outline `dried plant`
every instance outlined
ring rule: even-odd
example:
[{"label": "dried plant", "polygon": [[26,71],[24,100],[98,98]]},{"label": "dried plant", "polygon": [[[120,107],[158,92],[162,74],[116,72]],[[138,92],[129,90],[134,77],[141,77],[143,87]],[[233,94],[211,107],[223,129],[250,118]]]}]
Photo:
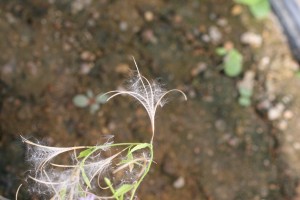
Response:
[{"label": "dried plant", "polygon": [[[129,95],[138,101],[145,109],[150,119],[152,131],[152,136],[149,143],[114,143],[109,140],[105,144],[96,146],[58,147],[51,147],[32,142],[22,137],[23,142],[27,144],[28,148],[28,160],[34,167],[33,172],[27,177],[36,183],[35,191],[46,198],[57,200],[62,200],[66,199],[70,200],[77,199],[81,200],[112,199],[121,200],[128,199],[133,200],[136,196],[136,191],[148,172],[153,161],[153,141],[155,133],[155,116],[158,106],[163,106],[166,102],[166,95],[172,92],[180,92],[186,101],[186,95],[179,89],[165,90],[156,82],[151,82],[141,74],[133,57],[137,72],[132,79],[132,83],[126,90],[117,90],[108,92],[102,95],[108,96],[107,101],[119,95]],[[72,154],[68,164],[57,163],[57,157],[60,157],[67,153]]]}]

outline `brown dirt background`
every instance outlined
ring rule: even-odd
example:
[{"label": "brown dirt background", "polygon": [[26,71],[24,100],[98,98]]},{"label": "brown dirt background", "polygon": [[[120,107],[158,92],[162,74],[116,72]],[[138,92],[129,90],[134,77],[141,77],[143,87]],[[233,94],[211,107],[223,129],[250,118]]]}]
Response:
[{"label": "brown dirt background", "polygon": [[[119,88],[134,67],[131,56],[135,57],[142,73],[147,77],[158,78],[165,83],[167,88],[178,88],[187,93],[189,100],[175,99],[158,112],[156,122],[157,134],[155,140],[155,163],[138,192],[139,198],[145,200],[158,199],[165,200],[200,199],[209,200],[272,199],[299,199],[297,191],[300,164],[299,109],[299,80],[294,76],[295,66],[285,41],[273,16],[268,19],[259,21],[252,18],[245,7],[239,5],[240,13],[234,14],[235,5],[232,1],[222,0],[184,1],[133,1],[101,0],[97,1],[79,0],[74,1],[4,0],[0,2],[0,148],[0,195],[12,199],[19,184],[23,182],[28,166],[25,160],[26,147],[21,143],[20,135],[30,138],[35,138],[54,146],[90,145],[104,142],[103,135],[114,134],[116,142],[137,141],[149,141],[151,131],[147,116],[142,108],[127,98],[119,98],[101,106],[98,114],[92,115],[87,110],[75,107],[71,99],[77,94],[84,93],[89,89],[96,93],[104,92]],[[244,55],[244,71],[252,69],[255,73],[255,82],[252,106],[245,108],[240,106],[237,102],[238,93],[236,85],[243,76],[232,78],[225,76],[220,68],[221,58],[215,54],[215,48],[223,45],[230,42]],[[288,120],[282,117],[274,121],[268,120],[267,114],[268,110],[260,110],[259,104],[266,99],[271,105],[284,101],[285,109],[293,112],[293,118]],[[240,35],[249,30],[257,33],[263,37],[263,44],[259,49],[240,43]],[[218,41],[205,41],[211,27],[217,27],[222,36]],[[173,188],[173,183],[180,177],[184,178],[185,184],[181,189]],[[207,68],[196,74],[192,72],[203,62]],[[20,199],[29,199],[26,189],[26,185],[20,194]],[[271,61],[266,64],[262,61],[266,56]],[[282,126],[283,120],[288,126]]]}]

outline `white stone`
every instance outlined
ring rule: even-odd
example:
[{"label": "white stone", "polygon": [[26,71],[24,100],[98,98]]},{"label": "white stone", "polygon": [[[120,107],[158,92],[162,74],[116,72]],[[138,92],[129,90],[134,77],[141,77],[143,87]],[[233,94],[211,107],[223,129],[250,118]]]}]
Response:
[{"label": "white stone", "polygon": [[148,21],[150,21],[148,22],[153,21],[154,17],[154,14],[150,11],[146,11],[144,14],[144,16],[147,22]]},{"label": "white stone", "polygon": [[208,33],[209,31],[209,36],[211,40],[213,43],[217,43],[221,41],[222,37],[222,34],[219,29],[215,26],[211,26],[210,28],[209,26],[209,29]]},{"label": "white stone", "polygon": [[263,40],[261,36],[257,34],[250,32],[246,32],[242,34],[240,39],[242,43],[247,44],[254,47],[260,47],[262,44]]},{"label": "white stone", "polygon": [[185,181],[184,177],[180,176],[182,177],[180,177],[173,183],[173,187],[177,189],[183,188],[185,185]]},{"label": "white stone", "polygon": [[277,104],[277,105],[271,108],[268,112],[268,116],[269,120],[274,120],[279,119],[282,115],[282,113],[284,109],[284,105],[280,103]]},{"label": "white stone", "polygon": [[286,110],[283,114],[283,115],[285,119],[289,119],[293,118],[294,115],[292,111],[288,110]]},{"label": "white stone", "polygon": [[283,131],[287,129],[288,125],[287,121],[283,120],[279,122],[278,127],[281,131]]}]

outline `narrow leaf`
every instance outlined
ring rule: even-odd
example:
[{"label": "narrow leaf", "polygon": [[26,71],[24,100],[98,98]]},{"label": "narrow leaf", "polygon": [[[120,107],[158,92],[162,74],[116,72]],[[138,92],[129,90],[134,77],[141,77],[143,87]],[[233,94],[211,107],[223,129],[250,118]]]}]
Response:
[{"label": "narrow leaf", "polygon": [[107,186],[111,187],[112,185],[111,181],[109,181],[111,180],[105,177],[104,180],[107,185]]},{"label": "narrow leaf", "polygon": [[81,171],[82,177],[86,185],[90,188],[91,188],[90,180],[88,178],[83,167],[81,167]]},{"label": "narrow leaf", "polygon": [[134,147],[130,150],[130,153],[134,153],[132,152],[145,148],[150,146],[150,144],[148,143],[142,143],[140,144],[139,144]]},{"label": "narrow leaf", "polygon": [[87,149],[86,149],[80,152],[79,156],[76,158],[82,158],[88,156],[94,149],[94,147],[91,148]]},{"label": "narrow leaf", "polygon": [[[115,192],[115,191],[111,182],[110,179],[109,179],[105,177],[104,176],[104,180],[107,185],[110,189],[114,196]],[[120,198],[116,197],[117,200]]]},{"label": "narrow leaf", "polygon": [[115,199],[116,197],[120,197],[127,193],[128,192],[133,189],[134,186],[130,184],[124,184],[115,191],[114,195]]}]

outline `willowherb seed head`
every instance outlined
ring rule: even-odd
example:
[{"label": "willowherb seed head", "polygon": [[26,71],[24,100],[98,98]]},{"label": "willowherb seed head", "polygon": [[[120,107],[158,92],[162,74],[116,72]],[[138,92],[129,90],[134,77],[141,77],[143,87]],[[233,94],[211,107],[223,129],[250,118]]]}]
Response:
[{"label": "willowherb seed head", "polygon": [[32,142],[21,136],[23,142],[27,144],[28,146],[28,154],[27,152],[29,162],[34,165],[36,171],[37,170],[42,170],[45,166],[47,163],[60,154],[73,150],[73,147],[55,147],[47,146]]},{"label": "willowherb seed head", "polygon": [[150,82],[147,78],[140,74],[138,67],[134,58],[133,59],[136,67],[137,73],[133,78],[132,78],[130,86],[126,88],[128,89],[122,90],[116,90],[105,93],[107,95],[111,94],[110,95],[107,100],[108,101],[114,97],[123,94],[131,96],[137,100],[145,109],[150,119],[153,134],[151,142],[153,139],[155,128],[155,117],[156,111],[158,106],[163,106],[166,102],[166,98],[165,100],[166,95],[170,93],[171,92],[178,92],[182,94],[186,101],[188,99],[187,98],[185,94],[180,90],[176,89],[166,90],[160,86],[157,82],[154,81]]},{"label": "willowherb seed head", "polygon": [[[33,180],[36,184],[33,191],[42,195],[49,194],[52,198],[50,199],[78,199],[88,194],[88,186],[87,181],[92,182],[97,176],[98,178],[102,177],[109,168],[110,170],[113,159],[120,155],[120,152],[108,157],[102,157],[102,152],[109,150],[112,142],[110,137],[105,144],[97,146],[91,147],[80,146],[76,147],[51,147],[32,142],[22,137],[23,142],[27,144],[29,149],[28,152],[28,159],[34,166],[33,174],[29,175],[29,179]],[[63,165],[54,163],[54,158],[67,152],[73,152],[73,157],[71,165]],[[91,153],[88,157],[79,158],[75,150],[90,149],[95,149],[95,152]],[[83,180],[85,175],[87,180]]]}]

